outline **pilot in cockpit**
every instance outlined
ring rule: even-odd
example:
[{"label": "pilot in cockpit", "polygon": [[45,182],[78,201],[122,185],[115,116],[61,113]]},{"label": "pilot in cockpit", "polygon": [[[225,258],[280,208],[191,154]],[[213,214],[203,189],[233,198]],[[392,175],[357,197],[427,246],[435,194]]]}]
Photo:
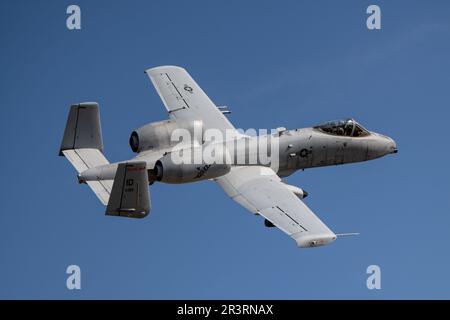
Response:
[{"label": "pilot in cockpit", "polygon": [[344,120],[330,121],[320,125],[313,127],[313,128],[326,133],[339,136],[356,137],[366,136],[370,133],[353,119],[346,119]]}]

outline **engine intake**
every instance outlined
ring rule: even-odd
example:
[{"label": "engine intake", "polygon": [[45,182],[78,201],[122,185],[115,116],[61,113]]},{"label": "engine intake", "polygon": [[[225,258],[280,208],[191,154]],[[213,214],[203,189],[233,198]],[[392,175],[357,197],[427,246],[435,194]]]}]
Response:
[{"label": "engine intake", "polygon": [[130,137],[129,142],[131,148],[133,152],[139,152],[139,136],[137,132],[135,131],[133,131]]}]

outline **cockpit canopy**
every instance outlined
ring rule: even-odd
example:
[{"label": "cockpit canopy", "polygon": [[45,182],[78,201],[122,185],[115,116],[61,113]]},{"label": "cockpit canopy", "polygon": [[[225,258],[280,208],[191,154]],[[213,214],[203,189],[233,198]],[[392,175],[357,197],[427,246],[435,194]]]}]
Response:
[{"label": "cockpit canopy", "polygon": [[370,134],[368,130],[367,130],[354,120],[352,119],[341,120],[329,121],[325,123],[315,126],[313,128],[328,134],[340,136],[359,137],[366,136]]}]

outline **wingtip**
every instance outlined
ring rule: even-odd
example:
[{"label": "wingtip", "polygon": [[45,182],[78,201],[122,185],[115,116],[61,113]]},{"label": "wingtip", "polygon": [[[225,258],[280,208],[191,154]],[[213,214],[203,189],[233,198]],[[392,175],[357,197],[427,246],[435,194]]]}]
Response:
[{"label": "wingtip", "polygon": [[322,246],[329,244],[334,241],[335,241],[337,237],[338,236],[333,233],[326,233],[322,234],[319,234],[301,235],[298,237],[294,237],[294,239],[299,247],[302,248],[306,248]]},{"label": "wingtip", "polygon": [[145,71],[144,69],[144,73],[150,74],[151,73],[159,73],[166,72],[172,70],[172,71],[175,70],[185,71],[185,69],[179,66],[171,65],[161,65],[163,66],[158,66],[146,69]]}]

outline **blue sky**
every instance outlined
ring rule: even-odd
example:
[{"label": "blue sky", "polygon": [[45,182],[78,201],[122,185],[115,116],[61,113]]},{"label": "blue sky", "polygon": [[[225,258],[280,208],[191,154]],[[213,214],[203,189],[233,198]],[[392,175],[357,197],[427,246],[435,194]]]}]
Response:
[{"label": "blue sky", "polygon": [[[448,129],[450,114],[450,2],[441,1],[325,1],[54,1],[2,1],[0,12],[1,143],[3,147],[0,228],[0,298],[23,298],[98,299],[102,298],[171,299],[231,298],[244,299],[336,299],[450,298],[450,254],[450,206]],[[340,239],[328,247],[301,250],[281,231],[263,228],[263,222],[226,197],[219,187],[210,182],[175,186],[158,184],[151,187],[152,211],[145,220],[105,217],[104,208],[87,186],[77,184],[75,171],[65,159],[57,156],[70,103],[99,101],[106,155],[111,162],[133,157],[127,141],[132,130],[142,124],[167,118],[165,109],[143,70],[163,63],[184,66],[217,104],[231,107],[231,120],[238,128],[300,128],[336,118],[353,117],[369,129],[395,138],[400,153],[370,162],[298,172],[287,180],[309,191],[306,203],[336,232],[360,231],[360,237]],[[69,31],[65,25],[67,5],[74,3],[82,8],[82,31]],[[374,3],[382,8],[382,30],[370,31],[365,26],[367,6]],[[69,291],[66,287],[66,266],[73,264],[81,266],[82,290]],[[366,289],[366,268],[373,263],[382,267],[382,290]]]}]

